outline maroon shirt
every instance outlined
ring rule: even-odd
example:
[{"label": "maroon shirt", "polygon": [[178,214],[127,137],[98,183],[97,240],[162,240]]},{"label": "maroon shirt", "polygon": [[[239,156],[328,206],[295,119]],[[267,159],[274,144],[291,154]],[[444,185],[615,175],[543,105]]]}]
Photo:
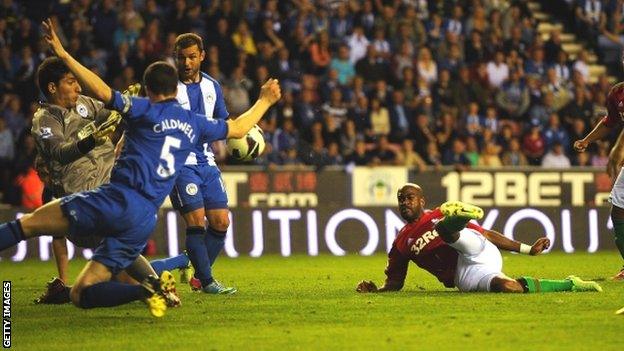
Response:
[{"label": "maroon shirt", "polygon": [[608,94],[606,103],[607,107],[607,115],[602,120],[603,124],[609,127],[615,127],[618,122],[624,121],[624,82],[621,82],[614,85],[610,90]]},{"label": "maroon shirt", "polygon": [[[448,288],[454,287],[454,280],[458,257],[457,251],[446,244],[435,230],[435,225],[443,216],[440,210],[437,208],[431,211],[427,211],[416,221],[406,224],[400,231],[393,244],[388,256],[388,264],[385,271],[387,285],[398,285],[402,287],[407,273],[408,264],[410,260],[414,262],[421,268],[426,270],[433,275]],[[482,233],[484,229],[478,225],[469,222],[466,227]]]}]

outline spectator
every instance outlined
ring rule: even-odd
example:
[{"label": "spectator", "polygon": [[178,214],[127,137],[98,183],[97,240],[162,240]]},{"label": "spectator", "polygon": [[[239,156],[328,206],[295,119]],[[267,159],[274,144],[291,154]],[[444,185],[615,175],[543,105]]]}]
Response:
[{"label": "spectator", "polygon": [[479,160],[480,156],[478,145],[475,137],[473,136],[470,136],[466,137],[466,156],[470,161],[471,166],[476,166],[479,164]]},{"label": "spectator", "polygon": [[527,88],[521,80],[520,77],[520,72],[513,70],[510,73],[510,80],[502,85],[501,89],[496,96],[496,102],[499,108],[501,108],[507,117],[516,121],[520,120],[527,111],[529,106],[530,101]]},{"label": "spectator", "polygon": [[[592,167],[598,167],[604,169],[605,169],[607,165],[609,160],[608,153],[608,143],[606,142],[597,143],[598,150],[597,153],[591,156],[591,160],[590,162]],[[588,153],[584,153],[582,154],[586,154]]]},{"label": "spectator", "polygon": [[397,156],[394,150],[390,146],[387,136],[383,135],[379,135],[375,149],[371,152],[372,160],[373,165],[392,165],[396,163]]},{"label": "spectator", "polygon": [[253,82],[244,75],[243,67],[240,66],[235,68],[229,80],[225,83],[224,96],[228,105],[228,110],[232,116],[238,116],[250,108],[250,98],[249,93],[253,86]]},{"label": "spectator", "polygon": [[487,70],[490,87],[491,86],[494,88],[498,88],[508,79],[509,75],[509,69],[507,65],[504,61],[504,53],[501,51],[497,51],[494,56],[494,60],[487,63]]},{"label": "spectator", "polygon": [[6,124],[6,128],[10,131],[13,137],[13,140],[18,140],[26,126],[26,120],[24,115],[22,111],[22,106],[21,99],[17,96],[8,96],[8,101],[6,109],[2,113],[4,120]]},{"label": "spectator", "polygon": [[338,72],[338,79],[341,85],[345,85],[349,84],[355,75],[355,66],[350,62],[349,57],[349,47],[346,45],[341,45],[338,50],[338,56],[332,59],[330,64],[330,68]]},{"label": "spectator", "polygon": [[420,49],[418,54],[418,58],[416,62],[416,67],[419,77],[423,78],[428,84],[435,82],[438,78],[438,73],[437,66],[436,62],[432,59],[431,52],[426,46]]},{"label": "spectator", "polygon": [[443,165],[442,161],[442,157],[437,146],[437,143],[433,142],[429,142],[426,147],[426,153],[422,155],[427,164],[433,166],[437,170],[441,169],[442,165]]},{"label": "spectator", "polygon": [[312,72],[317,75],[321,75],[325,73],[330,64],[332,58],[329,46],[329,38],[327,32],[323,31],[318,34],[317,40],[313,42],[310,46],[310,56],[312,64]]},{"label": "spectator", "polygon": [[254,56],[258,53],[255,42],[252,35],[249,30],[249,27],[246,21],[241,20],[233,34],[231,35],[232,41],[236,48],[250,55]]},{"label": "spectator", "polygon": [[499,157],[500,150],[500,146],[499,146],[492,142],[488,142],[485,146],[481,155],[480,154],[478,165],[483,167],[494,168],[499,168],[503,165],[501,160]]},{"label": "spectator", "polygon": [[386,107],[382,106],[381,102],[378,98],[374,97],[371,100],[370,116],[369,117],[371,124],[371,129],[374,136],[385,136],[389,135],[391,130],[391,126],[390,115]]},{"label": "spectator", "polygon": [[405,97],[403,91],[399,90],[392,91],[392,102],[389,108],[390,115],[391,135],[391,140],[399,142],[408,136],[409,130],[409,116],[413,113],[405,104]]},{"label": "spectator", "polygon": [[545,151],[545,141],[541,133],[540,125],[536,124],[532,124],[528,133],[523,137],[522,148],[523,153],[526,155],[528,163],[535,166],[540,164]]},{"label": "spectator", "polygon": [[401,148],[399,152],[397,152],[396,163],[398,165],[404,166],[412,168],[416,168],[419,172],[423,172],[427,169],[427,165],[420,155],[414,151],[414,144],[412,139],[406,138],[401,142]]},{"label": "spectator", "polygon": [[513,138],[510,142],[508,151],[504,152],[501,161],[504,166],[524,166],[529,165],[526,156],[521,152],[520,147],[520,143],[517,138]]},{"label": "spectator", "polygon": [[365,166],[372,162],[372,158],[366,150],[366,143],[362,140],[358,140],[355,145],[355,149],[353,153],[347,158],[347,164],[353,164],[357,166]]},{"label": "spectator", "polygon": [[556,112],[553,106],[554,96],[551,91],[547,91],[542,95],[542,99],[541,103],[533,105],[533,106],[529,112],[529,116],[531,123],[543,125],[547,124],[551,114],[556,113]]},{"label": "spectator", "polygon": [[581,50],[577,56],[577,58],[573,65],[573,70],[576,71],[580,72],[582,76],[585,81],[588,81],[589,77],[589,66],[587,62],[588,62],[588,54],[587,50]]},{"label": "spectator", "polygon": [[352,64],[355,64],[366,56],[368,49],[369,45],[369,41],[364,34],[364,29],[362,26],[356,25],[353,30],[353,32],[349,38],[347,39],[347,43],[350,49],[350,60]]},{"label": "spectator", "polygon": [[368,84],[375,81],[384,80],[388,79],[388,67],[383,61],[383,59],[379,58],[376,50],[373,45],[369,45],[365,57],[356,62],[355,68],[358,75],[364,78],[364,81]]},{"label": "spectator", "polygon": [[547,168],[569,168],[571,165],[570,159],[564,154],[563,148],[561,144],[556,141],[551,150],[545,154],[542,163],[542,167]]},{"label": "spectator", "polygon": [[564,52],[562,46],[561,34],[561,30],[557,27],[556,27],[551,30],[549,38],[544,45],[544,50],[545,58],[546,62],[551,63],[558,61],[559,53]]},{"label": "spectator", "polygon": [[358,136],[356,130],[354,121],[350,119],[345,122],[344,128],[341,129],[342,133],[340,137],[340,149],[344,157],[347,158],[354,152],[356,143]]},{"label": "spectator", "polygon": [[470,167],[470,161],[465,154],[466,147],[463,141],[458,138],[453,141],[452,146],[444,155],[442,161],[443,165],[452,165],[456,170],[461,171],[468,170]]},{"label": "spectator", "polygon": [[123,43],[126,43],[130,49],[133,49],[140,34],[132,26],[132,22],[130,18],[125,17],[122,22],[122,26],[117,28],[113,36],[113,43],[116,49]]}]

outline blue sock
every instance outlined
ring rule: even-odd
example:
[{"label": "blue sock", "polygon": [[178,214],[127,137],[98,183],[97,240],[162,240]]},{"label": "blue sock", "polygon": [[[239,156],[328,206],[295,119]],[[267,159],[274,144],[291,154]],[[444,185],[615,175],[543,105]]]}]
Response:
[{"label": "blue sock", "polygon": [[226,232],[218,231],[210,227],[209,226],[207,230],[207,234],[205,237],[205,245],[207,249],[209,258],[210,258],[210,262],[211,266],[213,265],[224,246]]},{"label": "blue sock", "polygon": [[206,232],[204,227],[188,227],[186,231],[186,247],[189,258],[195,269],[195,277],[200,280],[203,287],[213,282],[210,261],[206,247],[204,243],[204,239]]},{"label": "blue sock", "polygon": [[0,224],[0,251],[14,246],[20,242],[20,241],[25,240],[24,234],[21,226],[20,219],[2,224]]},{"label": "blue sock", "polygon": [[108,307],[117,306],[145,298],[145,289],[140,285],[134,285],[111,281],[97,283],[82,290],[80,298],[80,307],[83,308]]},{"label": "blue sock", "polygon": [[158,260],[154,260],[150,261],[151,265],[156,272],[159,277],[164,270],[171,271],[175,269],[178,269],[187,267],[189,263],[189,257],[184,253],[177,256]]}]

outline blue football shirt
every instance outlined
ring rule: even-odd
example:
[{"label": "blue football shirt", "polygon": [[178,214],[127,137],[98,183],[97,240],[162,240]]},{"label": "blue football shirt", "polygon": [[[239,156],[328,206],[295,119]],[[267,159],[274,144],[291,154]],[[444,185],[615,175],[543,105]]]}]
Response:
[{"label": "blue football shirt", "polygon": [[137,191],[157,207],[161,205],[165,198],[171,191],[174,185],[176,172],[183,166],[190,152],[196,149],[198,145],[226,138],[228,131],[227,123],[222,119],[216,120],[210,119],[183,108],[173,99],[152,103],[148,99],[140,97],[128,97],[114,90],[112,101],[108,104],[114,109],[122,113],[128,125],[125,135],[125,143],[120,157],[116,162],[111,174],[111,182],[129,187]]}]

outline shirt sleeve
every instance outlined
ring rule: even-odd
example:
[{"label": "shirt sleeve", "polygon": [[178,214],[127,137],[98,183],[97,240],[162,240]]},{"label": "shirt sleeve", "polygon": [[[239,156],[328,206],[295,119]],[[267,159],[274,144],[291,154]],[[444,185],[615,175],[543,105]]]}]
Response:
[{"label": "shirt sleeve", "polygon": [[394,243],[388,255],[388,262],[385,271],[386,276],[385,285],[390,285],[397,286],[402,289],[407,274],[409,259],[400,253],[395,244]]},{"label": "shirt sleeve", "polygon": [[78,148],[78,139],[70,140],[68,135],[66,135],[62,124],[54,117],[45,111],[40,110],[36,114],[31,131],[32,136],[34,137],[39,151],[46,160],[58,162],[63,165],[69,164],[83,156],[85,154]]},{"label": "shirt sleeve", "polygon": [[226,139],[228,132],[228,126],[227,122],[223,119],[209,119],[205,116],[200,115],[196,115],[195,119],[198,121],[198,125],[200,130],[200,138],[205,142],[211,142]]},{"label": "shirt sleeve", "polygon": [[611,93],[610,93],[607,98],[607,115],[602,119],[602,123],[606,126],[610,128],[616,126],[616,124],[618,120],[618,113],[616,105],[613,100],[614,99]]},{"label": "shirt sleeve", "polygon": [[226,119],[229,117],[229,113],[227,110],[226,103],[225,105],[224,95],[220,84],[215,84],[216,96],[216,102],[214,110],[213,117],[215,119]]},{"label": "shirt sleeve", "polygon": [[113,90],[112,98],[106,106],[121,113],[125,117],[129,119],[137,119],[142,117],[146,115],[151,105],[151,104],[147,98],[141,97],[130,96],[126,94],[122,94],[118,91]]}]

